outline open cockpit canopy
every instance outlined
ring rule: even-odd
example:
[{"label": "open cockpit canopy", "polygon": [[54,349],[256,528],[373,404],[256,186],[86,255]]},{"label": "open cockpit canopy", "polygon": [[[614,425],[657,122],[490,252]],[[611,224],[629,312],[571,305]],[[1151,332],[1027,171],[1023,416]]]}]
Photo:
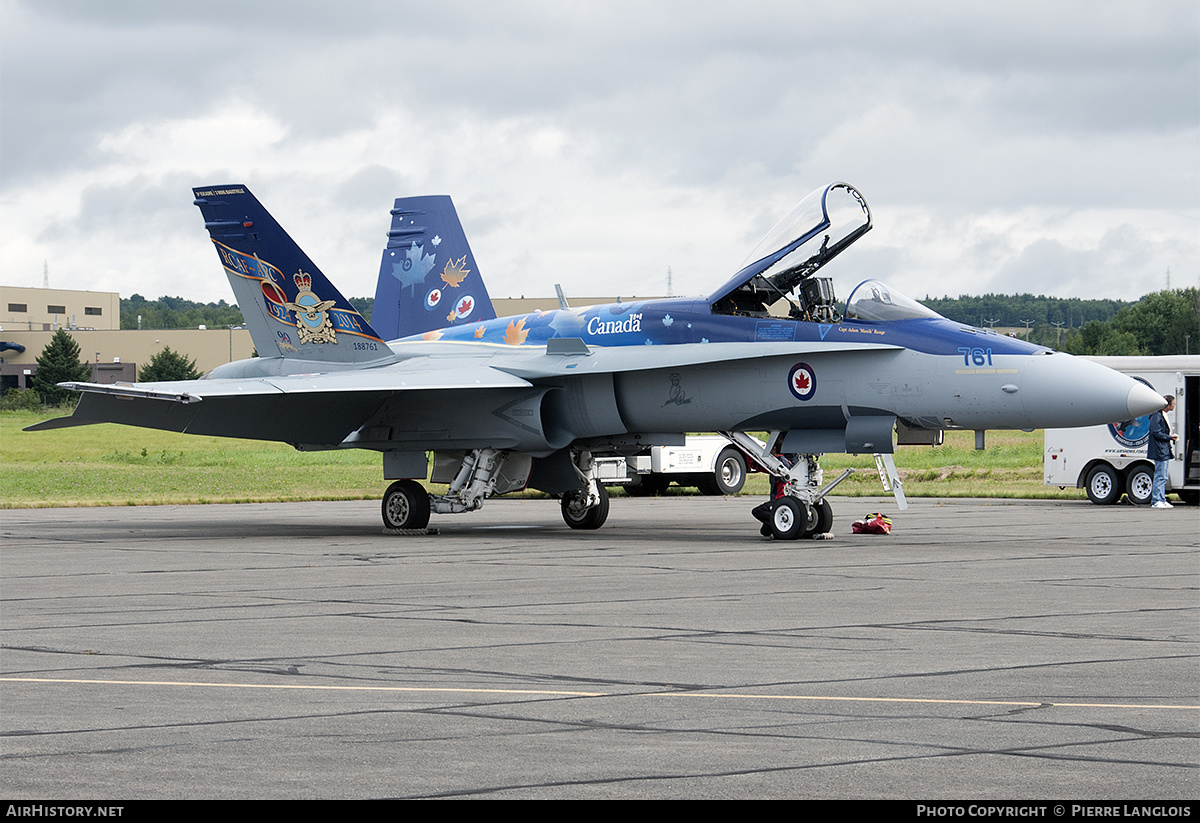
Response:
[{"label": "open cockpit canopy", "polygon": [[765,316],[772,304],[786,299],[792,319],[836,320],[832,279],[815,277],[816,272],[871,228],[871,214],[865,199],[858,190],[848,184],[837,182],[813,192],[793,208],[763,239],[751,253],[745,266],[707,299],[716,313]]}]

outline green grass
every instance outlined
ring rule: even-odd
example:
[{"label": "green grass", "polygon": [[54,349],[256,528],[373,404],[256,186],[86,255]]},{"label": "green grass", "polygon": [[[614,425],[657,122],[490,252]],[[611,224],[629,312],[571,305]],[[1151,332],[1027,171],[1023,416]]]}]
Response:
[{"label": "green grass", "polygon": [[379,454],[358,451],[299,452],[284,444],[189,435],[108,424],[30,433],[20,429],[60,413],[0,412],[0,482],[4,491],[0,507],[25,507],[93,505],[128,505],[219,502],[276,502],[321,499],[375,499],[381,494],[383,485]]},{"label": "green grass", "polygon": [[[57,410],[41,412],[0,411],[0,507],[90,506],[359,499],[377,499],[385,487],[378,453],[361,451],[298,452],[284,444],[187,435],[108,424],[31,433],[20,430],[36,422],[70,412]],[[948,432],[944,447],[901,447],[894,457],[909,497],[964,497],[1082,498],[1083,491],[1042,486],[1042,433],[989,432],[986,451],[974,452],[972,432]],[[871,455],[826,455],[822,461],[827,483],[851,465],[859,470],[836,488],[838,496],[875,496],[883,494]],[[768,481],[764,475],[750,474],[744,494],[766,494]],[[668,494],[690,493],[672,486]]]}]

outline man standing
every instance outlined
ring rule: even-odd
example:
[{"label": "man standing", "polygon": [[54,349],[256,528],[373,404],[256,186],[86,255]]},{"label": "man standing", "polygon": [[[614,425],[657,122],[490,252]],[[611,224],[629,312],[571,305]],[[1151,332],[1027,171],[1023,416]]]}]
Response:
[{"label": "man standing", "polygon": [[1173,410],[1175,406],[1175,396],[1167,395],[1163,398],[1167,404],[1164,409],[1151,415],[1149,437],[1147,448],[1147,458],[1154,462],[1155,468],[1151,500],[1153,508],[1174,508],[1166,499],[1166,483],[1173,442],[1177,440],[1177,435],[1173,434],[1164,414]]}]

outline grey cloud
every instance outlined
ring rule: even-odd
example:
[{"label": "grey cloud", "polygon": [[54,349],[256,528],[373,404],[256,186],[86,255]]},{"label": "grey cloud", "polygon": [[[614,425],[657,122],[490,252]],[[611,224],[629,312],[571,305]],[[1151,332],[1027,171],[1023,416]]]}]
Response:
[{"label": "grey cloud", "polygon": [[[1138,12],[1123,4],[1070,2],[777,4],[674,3],[292,2],[161,3],[154,0],[9,0],[0,6],[1,175],[7,196],[110,165],[99,140],[129,128],[217,114],[239,104],[275,119],[282,131],[275,154],[299,157],[341,137],[371,132],[377,144],[346,162],[334,179],[313,180],[306,168],[264,170],[223,157],[210,170],[183,156],[173,168],[141,168],[127,184],[84,189],[79,220],[56,218],[40,229],[47,240],[136,225],[154,225],[189,185],[226,176],[273,196],[300,197],[297,221],[339,233],[320,250],[350,264],[375,255],[373,233],[351,250],[346,238],[395,196],[444,189],[470,168],[468,192],[448,191],[485,235],[550,224],[561,195],[540,192],[538,160],[522,156],[520,129],[561,131],[567,139],[559,160],[588,181],[629,177],[632,210],[645,192],[675,189],[710,198],[749,248],[790,202],[820,184],[840,177],[861,186],[879,216],[919,207],[950,232],[961,215],[1036,205],[1069,208],[1196,210],[1200,104],[1200,11],[1193,2],[1164,2]],[[1053,263],[1064,271],[1104,265],[1104,259],[1049,245],[1005,254],[1002,239],[970,252],[972,266],[1019,280]],[[896,251],[885,261],[909,278],[923,255],[917,249]],[[109,215],[92,214],[94,204],[129,198]],[[570,207],[588,210],[588,192],[578,192]],[[642,220],[668,222],[672,215],[646,214]]]}]

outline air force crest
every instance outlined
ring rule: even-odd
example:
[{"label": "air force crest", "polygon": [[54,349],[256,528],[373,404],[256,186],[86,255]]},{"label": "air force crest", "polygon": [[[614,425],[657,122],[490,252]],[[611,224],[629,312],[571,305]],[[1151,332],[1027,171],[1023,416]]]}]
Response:
[{"label": "air force crest", "polygon": [[299,270],[293,277],[298,289],[295,301],[283,304],[295,314],[298,342],[303,343],[336,343],[336,333],[327,312],[336,304],[335,300],[321,300],[311,289],[311,276]]}]

